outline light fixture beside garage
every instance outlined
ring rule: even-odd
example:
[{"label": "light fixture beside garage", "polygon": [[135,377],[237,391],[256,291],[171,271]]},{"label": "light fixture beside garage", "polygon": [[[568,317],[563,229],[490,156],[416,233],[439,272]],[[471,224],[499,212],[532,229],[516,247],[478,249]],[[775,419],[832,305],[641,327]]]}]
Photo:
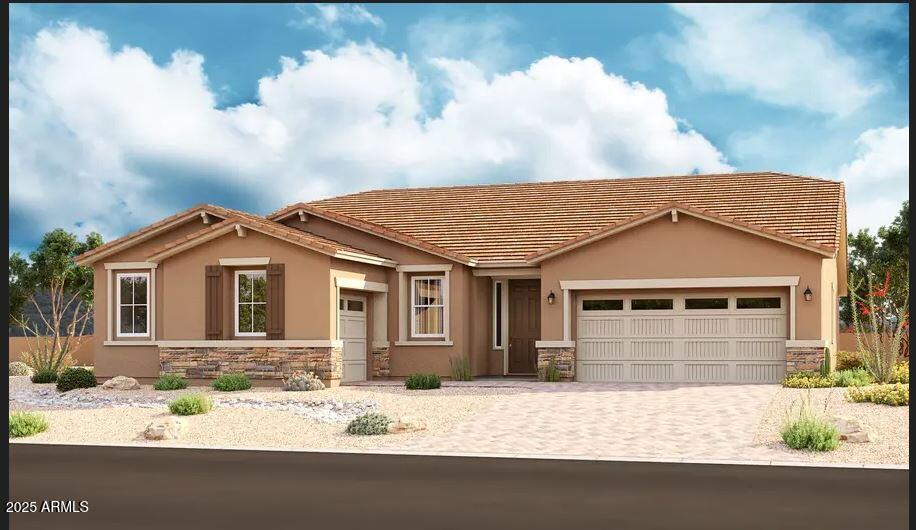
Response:
[{"label": "light fixture beside garage", "polygon": [[806,288],[804,292],[803,293],[805,301],[811,301],[812,299],[813,293],[810,288],[810,286],[806,286]]},{"label": "light fixture beside garage", "polygon": [[552,291],[548,294],[547,299],[547,303],[550,305],[554,304],[556,297],[555,293]]}]

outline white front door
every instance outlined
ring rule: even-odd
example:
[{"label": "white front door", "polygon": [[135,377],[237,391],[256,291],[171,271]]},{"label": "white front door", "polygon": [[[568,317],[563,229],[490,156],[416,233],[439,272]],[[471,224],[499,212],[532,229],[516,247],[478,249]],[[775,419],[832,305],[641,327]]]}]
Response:
[{"label": "white front door", "polygon": [[343,350],[342,357],[343,365],[342,382],[366,381],[367,377],[367,326],[366,309],[367,301],[365,297],[342,295],[339,300],[339,322],[340,338],[343,342]]}]

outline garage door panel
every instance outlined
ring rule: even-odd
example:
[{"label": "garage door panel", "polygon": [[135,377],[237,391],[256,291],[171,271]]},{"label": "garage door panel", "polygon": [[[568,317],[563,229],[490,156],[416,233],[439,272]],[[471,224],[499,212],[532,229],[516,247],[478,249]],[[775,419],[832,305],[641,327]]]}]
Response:
[{"label": "garage door panel", "polygon": [[687,340],[684,344],[684,348],[685,356],[689,359],[725,359],[729,357],[729,341],[707,341]]},{"label": "garage door panel", "polygon": [[684,319],[685,336],[728,336],[729,332],[729,318],[717,317],[695,318],[688,317]]},{"label": "garage door panel", "polygon": [[670,336],[674,334],[674,318],[661,318],[633,317],[631,321],[630,332],[631,336],[647,337],[658,336]]},{"label": "garage door panel", "polygon": [[724,363],[716,364],[704,364],[686,363],[684,366],[684,380],[691,382],[728,382],[730,378],[729,373],[730,366]]},{"label": "garage door panel", "polygon": [[621,336],[624,332],[623,325],[623,319],[619,318],[583,318],[580,322],[581,330],[579,336],[583,338],[596,337]]},{"label": "garage door panel", "polygon": [[718,297],[728,298],[728,309],[686,309],[684,296],[661,293],[654,297],[674,299],[673,309],[631,311],[628,299],[623,307],[613,311],[587,311],[580,300],[577,312],[577,378],[582,381],[698,382],[720,383],[727,382],[770,383],[782,378],[785,371],[785,343],[787,331],[785,303],[781,303],[782,309],[736,309],[736,294],[715,293]]},{"label": "garage door panel", "polygon": [[610,360],[622,358],[624,350],[623,345],[623,341],[617,340],[584,339],[580,342],[581,354],[580,358],[584,361],[599,360]]}]

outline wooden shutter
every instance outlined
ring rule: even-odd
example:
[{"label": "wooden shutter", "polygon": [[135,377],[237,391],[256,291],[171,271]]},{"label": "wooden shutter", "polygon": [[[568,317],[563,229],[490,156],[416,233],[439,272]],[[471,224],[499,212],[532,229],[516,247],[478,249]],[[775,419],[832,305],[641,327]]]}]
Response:
[{"label": "wooden shutter", "polygon": [[205,334],[207,340],[217,340],[222,339],[222,267],[218,265],[207,265],[205,268]]},{"label": "wooden shutter", "polygon": [[269,264],[267,267],[267,281],[266,306],[267,312],[266,316],[267,324],[266,334],[268,340],[283,340],[285,333],[285,297],[284,264]]}]

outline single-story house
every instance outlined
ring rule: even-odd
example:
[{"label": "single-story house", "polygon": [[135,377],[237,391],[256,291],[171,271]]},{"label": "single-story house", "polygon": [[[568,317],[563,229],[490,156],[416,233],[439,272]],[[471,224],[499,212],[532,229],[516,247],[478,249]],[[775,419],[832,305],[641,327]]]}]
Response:
[{"label": "single-story house", "polygon": [[254,381],[277,383],[293,370],[312,369],[330,385],[426,372],[448,376],[452,359],[467,359],[475,376],[531,375],[551,363],[569,381],[775,382],[792,370],[818,368],[826,351],[835,353],[838,333],[838,297],[846,294],[846,207],[842,182],[770,172],[377,190],[291,205],[264,217],[208,204],[193,207],[83,254],[75,261],[95,268],[95,364],[99,377],[126,375],[148,380],[169,372],[199,381],[227,372],[246,372]]}]

